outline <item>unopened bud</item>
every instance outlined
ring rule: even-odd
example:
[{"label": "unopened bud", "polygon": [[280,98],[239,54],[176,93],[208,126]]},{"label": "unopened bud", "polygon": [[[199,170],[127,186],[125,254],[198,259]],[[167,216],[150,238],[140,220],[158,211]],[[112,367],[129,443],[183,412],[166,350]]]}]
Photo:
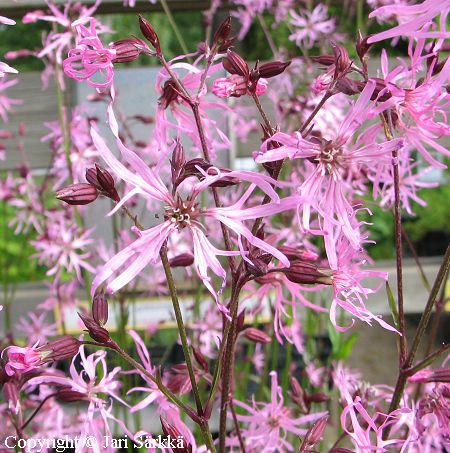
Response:
[{"label": "unopened bud", "polygon": [[209,366],[208,362],[205,357],[201,352],[201,351],[196,348],[193,348],[193,353],[195,358],[204,371],[208,372],[207,371],[209,370]]},{"label": "unopened bud", "polygon": [[8,408],[12,413],[16,414],[19,412],[20,408],[19,395],[19,391],[16,383],[12,381],[7,381],[3,386],[3,394],[4,400],[7,404]]},{"label": "unopened bud", "polygon": [[274,61],[263,64],[257,68],[258,77],[269,78],[274,77],[284,72],[287,67],[291,64],[291,61],[286,62],[278,61]]},{"label": "unopened bud", "polygon": [[244,330],[243,333],[244,336],[251,341],[258,343],[267,344],[271,342],[271,338],[267,334],[260,330],[255,328],[250,327]]},{"label": "unopened bud", "polygon": [[64,336],[52,341],[38,348],[37,351],[40,355],[43,362],[50,362],[68,359],[70,359],[77,355],[81,344],[79,340],[71,336]]},{"label": "unopened bud", "polygon": [[96,187],[103,195],[108,197],[112,199],[117,202],[121,199],[120,198],[115,188],[115,182],[112,176],[108,171],[97,164],[95,164],[95,168],[90,168],[86,170],[85,176],[88,183]]},{"label": "unopened bud", "polygon": [[[179,437],[184,438],[182,434],[175,426],[170,424],[164,418],[160,417],[161,424],[164,435],[171,439],[176,439]],[[192,453],[192,447],[187,441],[183,443],[183,447],[171,447],[173,453]]]},{"label": "unopened bud", "polygon": [[334,44],[333,49],[334,54],[335,58],[336,69],[338,74],[338,78],[344,76],[349,70],[352,64],[352,62],[349,57],[347,50],[344,46],[338,44]]},{"label": "unopened bud", "polygon": [[110,340],[110,336],[108,331],[104,328],[100,326],[90,317],[84,314],[79,312],[78,314],[85,326],[91,338],[95,341],[102,343],[108,343]]},{"label": "unopened bud", "polygon": [[96,200],[98,196],[98,192],[96,188],[90,184],[82,183],[76,183],[61,189],[56,192],[56,198],[67,203],[71,205],[85,205],[90,203]]},{"label": "unopened bud", "polygon": [[155,49],[156,52],[159,56],[161,53],[161,51],[159,39],[154,29],[150,23],[143,16],[139,15],[139,23],[140,29],[143,35],[152,45]]},{"label": "unopened bud", "polygon": [[161,107],[163,110],[167,109],[170,105],[178,99],[179,93],[174,82],[171,80],[169,80],[165,82],[165,83],[162,90],[163,91],[161,96],[159,99],[159,103]]},{"label": "unopened bud", "polygon": [[117,52],[112,62],[115,64],[118,63],[124,63],[131,62],[137,59],[143,53],[148,54],[152,53],[145,42],[139,38],[133,37],[128,38],[116,41],[109,46]]},{"label": "unopened bud", "polygon": [[301,445],[299,452],[310,451],[312,447],[320,441],[322,437],[328,421],[328,415],[320,419],[310,427],[305,436]]},{"label": "unopened bud", "polygon": [[243,309],[237,318],[236,329],[236,333],[238,333],[242,331],[245,321],[245,309]]},{"label": "unopened bud", "polygon": [[243,58],[233,51],[228,49],[227,53],[227,57],[223,59],[222,63],[225,70],[232,74],[236,74],[243,77],[249,77],[249,69],[248,65]]},{"label": "unopened bud", "polygon": [[213,38],[213,44],[216,45],[220,45],[225,41],[227,40],[231,32],[231,16],[228,16],[219,26],[216,31]]},{"label": "unopened bud", "polygon": [[177,140],[174,150],[172,154],[172,158],[170,162],[171,166],[172,184],[174,185],[178,185],[182,176],[184,170],[184,166],[186,162],[184,148],[179,140]]},{"label": "unopened bud", "polygon": [[332,285],[332,270],[321,268],[309,262],[298,261],[294,261],[289,268],[280,269],[279,271],[284,273],[290,282],[301,284],[319,284]]},{"label": "unopened bud", "polygon": [[356,46],[356,51],[359,58],[362,62],[365,58],[367,53],[370,49],[372,45],[368,43],[368,40],[369,36],[363,37],[361,33],[359,31]]},{"label": "unopened bud", "polygon": [[299,260],[302,261],[306,261],[313,262],[318,260],[320,256],[317,253],[307,249],[294,247],[290,246],[283,245],[278,247],[278,250],[284,254],[291,262]]},{"label": "unopened bud", "polygon": [[103,327],[107,323],[108,317],[108,302],[103,292],[95,295],[93,299],[92,310],[92,315],[93,319],[99,326]]},{"label": "unopened bud", "polygon": [[329,401],[329,396],[324,393],[320,392],[316,392],[318,393],[307,394],[305,397],[305,400],[310,403],[321,403]]},{"label": "unopened bud", "polygon": [[186,267],[191,266],[194,262],[194,256],[190,253],[184,253],[174,257],[169,260],[169,265],[174,268],[177,267]]},{"label": "unopened bud", "polygon": [[429,383],[433,382],[450,383],[450,368],[441,368],[443,369],[429,370],[421,370],[416,373],[407,379],[408,381],[414,383]]},{"label": "unopened bud", "polygon": [[63,387],[57,391],[56,395],[55,395],[57,400],[61,402],[69,403],[81,401],[86,400],[88,400],[88,396],[85,394],[74,390],[73,391],[71,387]]}]

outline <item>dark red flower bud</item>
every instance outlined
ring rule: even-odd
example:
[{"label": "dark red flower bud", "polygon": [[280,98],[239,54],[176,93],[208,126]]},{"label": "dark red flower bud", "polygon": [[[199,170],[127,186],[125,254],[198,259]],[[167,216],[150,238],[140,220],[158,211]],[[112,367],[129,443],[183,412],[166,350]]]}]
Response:
[{"label": "dark red flower bud", "polygon": [[139,23],[140,29],[143,35],[152,45],[155,49],[157,55],[161,55],[161,49],[159,39],[153,27],[152,26],[143,16],[139,15]]},{"label": "dark red flower bud", "polygon": [[171,166],[172,184],[176,186],[182,181],[182,177],[184,170],[184,166],[186,162],[184,148],[179,140],[177,140],[173,153],[172,152]]},{"label": "dark red flower bud", "polygon": [[116,51],[116,55],[113,61],[114,64],[119,63],[124,63],[131,62],[137,59],[142,54],[151,54],[153,53],[149,48],[147,44],[142,40],[138,38],[134,37],[128,38],[116,41],[109,46]]},{"label": "dark red flower bud", "polygon": [[370,49],[372,46],[372,44],[368,44],[368,40],[370,36],[371,35],[364,37],[362,35],[359,31],[356,46],[356,51],[359,58],[362,62],[365,58],[367,53]]},{"label": "dark red flower bud", "polygon": [[178,99],[179,93],[174,82],[171,80],[167,80],[169,81],[166,81],[163,87],[163,92],[160,98],[159,99],[159,103],[161,107],[165,110],[167,107]]},{"label": "dark red flower bud", "polygon": [[68,359],[72,358],[78,354],[79,348],[81,346],[81,342],[77,339],[71,336],[64,336],[52,341],[51,341],[37,349],[42,359],[42,362],[50,362]]},{"label": "dark red flower bud", "polygon": [[318,260],[320,256],[316,252],[303,248],[298,248],[290,246],[283,245],[278,247],[278,250],[284,254],[290,261],[294,261],[298,260],[305,261],[314,262]]},{"label": "dark red flower bud", "polygon": [[332,270],[321,268],[309,262],[298,261],[294,261],[289,268],[280,269],[280,272],[283,272],[290,281],[300,284],[319,284],[332,285]]},{"label": "dark red flower bud", "polygon": [[[180,436],[183,440],[183,447],[171,447],[173,453],[192,453],[192,447],[183,436],[181,432],[173,425],[169,423],[161,417],[160,418],[161,424],[164,435],[171,439],[176,440]],[[172,442],[175,444],[177,442]]]},{"label": "dark red flower bud", "polygon": [[92,339],[100,343],[108,343],[110,340],[110,335],[108,331],[104,328],[98,325],[96,321],[90,317],[84,314],[79,312],[78,314],[81,319],[86,327],[89,334]]},{"label": "dark red flower bud", "polygon": [[183,253],[174,257],[169,260],[169,263],[171,267],[186,267],[191,266],[194,262],[194,257],[192,254],[188,253]]},{"label": "dark red flower bud", "polygon": [[320,441],[322,437],[328,421],[329,416],[325,416],[317,421],[310,427],[305,436],[299,450],[300,453],[310,451],[312,447]]},{"label": "dark red flower bud", "polygon": [[243,309],[237,318],[236,329],[236,333],[238,333],[242,331],[244,326],[245,320],[245,309]]},{"label": "dark red flower bud", "polygon": [[193,348],[193,353],[196,360],[204,371],[208,372],[209,370],[209,365],[207,360],[200,350]]},{"label": "dark red flower bud", "polygon": [[231,16],[228,16],[219,26],[216,31],[213,38],[213,44],[216,45],[220,45],[225,41],[227,40],[231,32]]},{"label": "dark red flower bud", "polygon": [[236,37],[231,37],[231,38],[224,40],[221,44],[218,49],[218,53],[224,53],[233,45],[236,40]]},{"label": "dark red flower bud", "polygon": [[284,72],[287,67],[291,64],[291,61],[286,62],[278,61],[274,61],[266,63],[260,65],[257,69],[258,75],[259,77],[268,78],[274,77]]},{"label": "dark red flower bud", "polygon": [[263,276],[267,274],[268,266],[267,257],[271,261],[272,255],[266,254],[262,257],[256,257],[252,256],[250,257],[251,263],[245,260],[245,266],[247,271],[253,276],[258,278]]},{"label": "dark red flower bud", "polygon": [[251,341],[258,343],[266,344],[271,342],[271,338],[267,334],[260,330],[255,328],[250,327],[244,330],[243,333],[244,336]]},{"label": "dark red flower bud", "polygon": [[249,67],[243,58],[233,51],[228,49],[227,53],[227,57],[223,59],[222,63],[225,70],[231,74],[235,74],[239,75],[243,77],[249,77],[250,72],[249,71]]},{"label": "dark red flower bud", "polygon": [[305,413],[309,413],[309,408],[305,400],[306,393],[305,392],[298,381],[295,377],[290,377],[289,382],[290,382],[291,394],[292,401],[296,403],[300,409],[301,412]]},{"label": "dark red flower bud", "polygon": [[349,57],[347,50],[344,46],[338,44],[334,44],[333,49],[337,74],[337,78],[344,76],[350,69],[352,62]]},{"label": "dark red flower bud", "polygon": [[121,199],[120,198],[115,188],[115,182],[113,178],[110,173],[99,165],[95,163],[95,168],[91,168],[87,169],[85,175],[86,179],[90,184],[94,186],[104,195],[112,199],[117,202]]},{"label": "dark red flower bud", "polygon": [[56,192],[56,198],[67,203],[71,205],[85,205],[90,203],[96,200],[98,196],[98,191],[93,185],[84,183],[76,183],[61,189]]},{"label": "dark red flower bud", "polygon": [[307,394],[305,398],[307,402],[314,403],[322,403],[330,400],[329,396],[324,393],[320,392],[316,392],[318,393]]},{"label": "dark red flower bud", "polygon": [[55,395],[57,400],[61,402],[69,403],[81,401],[85,400],[86,401],[88,400],[88,396],[85,394],[74,390],[73,391],[71,387],[63,387],[57,391],[56,395]]},{"label": "dark red flower bud", "polygon": [[99,326],[103,327],[107,323],[108,317],[108,301],[103,293],[99,293],[94,296],[93,300],[92,309],[92,316],[94,320]]},{"label": "dark red flower bud", "polygon": [[330,66],[335,63],[335,56],[333,55],[320,55],[318,56],[311,56],[310,58],[312,61],[324,66]]}]

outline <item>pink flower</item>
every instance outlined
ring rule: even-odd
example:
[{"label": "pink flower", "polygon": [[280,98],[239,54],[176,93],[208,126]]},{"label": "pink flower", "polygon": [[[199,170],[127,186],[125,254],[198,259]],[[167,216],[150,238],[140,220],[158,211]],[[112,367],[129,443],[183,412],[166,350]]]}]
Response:
[{"label": "pink flower", "polygon": [[311,12],[304,10],[299,14],[292,10],[290,12],[291,17],[290,24],[297,29],[289,37],[289,41],[295,41],[297,45],[301,47],[303,44],[306,48],[310,49],[321,39],[325,36],[330,34],[334,31],[335,27],[334,19],[328,19],[327,17],[328,13],[327,8],[324,4],[319,3]]},{"label": "pink flower", "polygon": [[[222,98],[235,97],[239,97],[248,94],[250,94],[248,90],[248,83],[246,78],[238,75],[234,74],[227,78],[219,78],[215,80],[212,86],[212,92],[217,96]],[[268,83],[266,79],[260,78],[257,83],[255,92],[257,96],[260,96],[266,92],[267,87]]]},{"label": "pink flower", "polygon": [[[95,145],[104,159],[117,176],[125,181],[133,188],[116,207],[114,212],[124,203],[137,194],[143,195],[146,199],[159,201],[164,207],[164,222],[147,230],[137,231],[138,239],[121,251],[108,262],[97,275],[92,286],[93,294],[102,283],[107,282],[107,291],[115,292],[130,282],[150,263],[154,263],[158,260],[160,248],[175,231],[188,231],[192,237],[195,267],[199,277],[218,302],[217,295],[208,272],[209,268],[222,279],[222,290],[226,280],[226,274],[216,255],[230,256],[240,254],[246,259],[247,252],[243,247],[243,237],[254,246],[263,250],[289,265],[289,260],[275,248],[253,235],[244,224],[245,220],[253,219],[292,209],[298,197],[292,197],[281,200],[273,189],[271,184],[277,184],[270,178],[261,176],[255,173],[235,171],[224,173],[214,167],[203,173],[204,180],[194,185],[186,198],[178,187],[175,195],[171,193],[155,171],[149,167],[133,152],[124,146],[119,136],[118,128],[111,106],[109,112],[109,122],[121,153],[135,173],[131,172],[113,155],[95,129],[91,131]],[[226,177],[251,182],[250,187],[237,203],[231,206],[220,208],[201,208],[197,201],[198,196],[212,184]],[[211,244],[207,238],[199,221],[201,217],[217,219],[237,235],[239,251],[221,251]],[[257,186],[270,196],[274,202],[262,206],[244,209],[243,206],[252,192]],[[219,305],[220,310],[226,310],[223,306]]]},{"label": "pink flower", "polygon": [[13,20],[3,16],[0,16],[0,24],[10,25],[14,25],[16,22]]},{"label": "pink flower", "polygon": [[308,429],[301,426],[315,421],[325,416],[327,412],[320,412],[295,418],[289,408],[285,407],[282,390],[278,383],[276,372],[272,371],[270,374],[271,378],[271,401],[267,403],[253,401],[251,406],[237,400],[234,400],[235,405],[240,407],[246,411],[250,415],[237,415],[239,421],[243,422],[245,426],[243,430],[243,438],[247,441],[249,446],[261,453],[294,451],[292,446],[287,439],[288,432],[298,436],[304,436]]},{"label": "pink flower", "polygon": [[6,124],[8,121],[8,113],[11,112],[13,106],[22,104],[23,100],[13,99],[3,94],[6,90],[16,85],[20,81],[17,79],[7,80],[4,78],[0,78],[0,117]]},{"label": "pink flower", "polygon": [[[372,43],[391,38],[403,36],[408,36],[416,38],[431,38],[446,39],[450,37],[450,32],[446,32],[446,19],[450,9],[450,0],[426,0],[419,4],[398,4],[383,6],[370,13],[369,18],[377,17],[398,16],[400,24],[392,29],[373,35],[369,38],[367,42]],[[439,15],[440,31],[428,31],[427,26]]]},{"label": "pink flower", "polygon": [[56,324],[51,324],[47,322],[46,315],[45,313],[39,313],[30,312],[27,318],[21,317],[17,324],[17,328],[21,331],[27,334],[28,343],[45,343],[51,337],[57,334]]},{"label": "pink flower", "polygon": [[6,364],[4,368],[6,373],[10,376],[13,376],[16,372],[25,373],[34,369],[40,366],[44,363],[42,354],[37,350],[37,343],[33,347],[24,347],[12,346],[7,349],[8,362]]},{"label": "pink flower", "polygon": [[[102,43],[97,34],[97,24],[95,19],[90,19],[90,26],[88,28],[81,24],[76,26],[77,32],[77,38],[76,47],[70,50],[68,58],[64,60],[63,65],[64,71],[67,76],[78,81],[82,81],[86,80],[89,85],[96,88],[105,88],[110,86],[112,82],[114,73],[113,62],[117,52],[113,49],[105,48]],[[94,77],[98,72],[104,81],[100,82],[95,81]]]}]

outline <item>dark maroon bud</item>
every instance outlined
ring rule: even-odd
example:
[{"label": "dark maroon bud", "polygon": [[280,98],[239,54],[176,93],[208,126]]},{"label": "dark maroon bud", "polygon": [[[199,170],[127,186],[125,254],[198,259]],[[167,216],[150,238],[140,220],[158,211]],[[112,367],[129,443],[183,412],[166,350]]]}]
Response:
[{"label": "dark maroon bud", "polygon": [[267,334],[260,330],[255,328],[249,327],[251,328],[248,328],[243,331],[243,335],[249,340],[258,343],[267,344],[271,342],[271,338]]},{"label": "dark maroon bud", "polygon": [[356,51],[359,58],[362,62],[365,59],[366,55],[370,49],[372,45],[368,43],[368,40],[370,36],[371,35],[364,37],[362,35],[359,31],[356,46]]},{"label": "dark maroon bud", "polygon": [[309,262],[298,261],[294,261],[289,268],[280,269],[291,282],[301,284],[319,284],[332,285],[332,271],[329,269],[321,268]]},{"label": "dark maroon bud", "polygon": [[104,328],[98,325],[96,321],[92,318],[84,314],[79,312],[78,314],[85,326],[91,338],[95,341],[99,343],[108,343],[110,340],[110,336],[108,331]]},{"label": "dark maroon bud", "polygon": [[159,103],[161,107],[165,110],[171,104],[177,101],[179,94],[178,90],[177,90],[174,82],[170,80],[166,81],[163,87],[163,92],[160,98],[159,99]]},{"label": "dark maroon bud", "polygon": [[249,67],[243,58],[233,51],[228,49],[227,53],[227,57],[223,59],[222,63],[225,70],[231,74],[235,74],[239,75],[243,77],[249,77],[250,72],[249,71]]},{"label": "dark maroon bud", "polygon": [[208,372],[209,370],[209,366],[208,362],[205,357],[198,348],[193,348],[193,353],[196,360],[204,371]]},{"label": "dark maroon bud", "polygon": [[[268,273],[267,272],[268,268],[268,264],[266,260],[262,259],[259,257],[251,257],[251,263],[245,261],[245,266],[247,271],[253,276],[258,278],[263,276]],[[271,258],[270,254],[268,258]]]},{"label": "dark maroon bud", "polygon": [[191,266],[194,262],[194,256],[190,253],[183,253],[181,254],[176,256],[170,259],[169,262],[170,266],[174,268],[177,267],[186,267]]},{"label": "dark maroon bud", "polygon": [[[164,418],[160,417],[161,424],[164,435],[171,439],[176,440],[179,436],[183,437],[182,433],[173,425],[169,424]],[[192,446],[184,439],[183,447],[172,447],[171,450],[175,453],[192,453]]]},{"label": "dark maroon bud", "polygon": [[99,293],[94,296],[93,300],[92,309],[92,316],[94,320],[99,326],[103,327],[107,323],[108,317],[108,301],[103,293]]},{"label": "dark maroon bud", "polygon": [[179,140],[177,138],[175,147],[172,154],[171,165],[172,185],[177,186],[182,180],[182,178],[186,161],[184,150],[184,148]]},{"label": "dark maroon bud", "polygon": [[116,55],[113,61],[114,64],[119,63],[124,63],[131,62],[139,58],[140,54],[153,54],[146,43],[142,40],[138,38],[134,37],[128,38],[116,41],[109,46],[116,51]]},{"label": "dark maroon bud", "polygon": [[336,69],[340,78],[347,73],[350,69],[352,62],[349,57],[347,50],[344,46],[338,44],[334,44],[333,49],[335,60]]},{"label": "dark maroon bud", "polygon": [[299,248],[283,245],[278,247],[278,250],[284,254],[291,262],[296,260],[307,261],[313,262],[318,260],[320,256],[316,253],[312,251],[308,250],[304,248]]},{"label": "dark maroon bud", "polygon": [[73,391],[71,387],[64,387],[60,389],[57,392],[55,396],[57,400],[61,402],[70,403],[77,402],[85,400],[86,401],[88,400],[88,396],[85,394],[74,390]]},{"label": "dark maroon bud", "polygon": [[329,396],[324,393],[320,392],[315,393],[306,395],[305,399],[307,402],[314,403],[322,403],[330,400]]},{"label": "dark maroon bud", "polygon": [[302,413],[308,413],[309,409],[306,403],[305,398],[305,392],[298,381],[295,377],[290,377],[289,382],[290,380],[291,395],[292,401],[297,404]]},{"label": "dark maroon bud", "polygon": [[322,55],[318,56],[311,56],[310,58],[312,61],[317,63],[323,66],[330,66],[335,63],[335,56],[333,55]]},{"label": "dark maroon bud", "polygon": [[96,200],[98,196],[98,191],[93,185],[84,183],[76,183],[61,189],[56,192],[56,198],[67,203],[71,205],[85,205],[90,203]]},{"label": "dark maroon bud", "polygon": [[3,386],[3,395],[4,399],[7,404],[8,408],[15,413],[19,412],[18,411],[19,403],[19,391],[16,383],[12,381],[8,381]]},{"label": "dark maroon bud", "polygon": [[231,38],[224,40],[218,49],[218,53],[223,53],[227,52],[228,49],[233,46],[234,42],[236,41],[236,37],[231,37]]},{"label": "dark maroon bud", "polygon": [[157,55],[161,55],[161,51],[159,39],[153,27],[152,26],[143,16],[139,15],[139,23],[140,29],[143,35],[152,45],[155,49]]},{"label": "dark maroon bud", "polygon": [[291,64],[291,61],[286,62],[278,61],[272,61],[259,66],[258,71],[259,77],[268,78],[274,77],[284,72],[287,67]]},{"label": "dark maroon bud", "polygon": [[51,341],[37,349],[40,355],[43,363],[50,362],[68,359],[72,358],[78,354],[79,348],[81,346],[81,342],[77,339],[71,336],[64,336],[52,341]]},{"label": "dark maroon bud", "polygon": [[360,92],[359,89],[359,81],[355,81],[349,78],[344,76],[345,77],[339,78],[336,81],[335,88],[335,92],[338,92],[351,96]]},{"label": "dark maroon bud", "polygon": [[213,44],[216,45],[220,45],[225,41],[227,40],[231,32],[231,16],[228,16],[219,26],[216,31],[213,38]]},{"label": "dark maroon bud", "polygon": [[320,419],[311,426],[307,432],[300,447],[299,453],[310,451],[312,447],[320,441],[322,437],[328,421],[328,415]]},{"label": "dark maroon bud", "polygon": [[245,309],[243,309],[237,318],[236,328],[236,332],[238,333],[242,331],[244,326],[245,320]]},{"label": "dark maroon bud", "polygon": [[104,195],[112,199],[117,202],[121,199],[120,198],[115,188],[115,183],[113,178],[109,172],[97,164],[95,164],[95,168],[90,168],[86,170],[85,176],[88,183],[94,186]]}]

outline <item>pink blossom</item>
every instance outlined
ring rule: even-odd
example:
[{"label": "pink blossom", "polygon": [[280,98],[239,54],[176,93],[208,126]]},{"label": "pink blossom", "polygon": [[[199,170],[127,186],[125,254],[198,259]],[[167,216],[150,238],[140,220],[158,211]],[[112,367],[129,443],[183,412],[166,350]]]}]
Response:
[{"label": "pink blossom", "polygon": [[[234,74],[227,78],[219,78],[215,80],[212,86],[212,92],[217,96],[222,98],[235,97],[239,97],[246,94],[250,94],[248,90],[248,84],[246,78],[238,75]],[[255,92],[257,96],[263,95],[266,91],[268,83],[267,79],[259,78],[257,83]]]},{"label": "pink blossom", "polygon": [[307,433],[307,428],[301,426],[315,421],[326,415],[326,412],[320,412],[295,418],[289,408],[285,407],[282,390],[278,384],[277,373],[273,371],[270,373],[271,379],[271,399],[269,403],[257,402],[253,399],[251,406],[238,400],[234,401],[235,405],[245,410],[250,415],[237,415],[239,421],[243,422],[246,426],[243,430],[243,438],[250,445],[262,453],[268,453],[276,450],[282,453],[289,451],[293,451],[293,447],[287,439],[288,432],[298,436],[302,436]]},{"label": "pink blossom", "polygon": [[[369,38],[367,42],[372,43],[391,38],[403,36],[410,36],[416,38],[432,38],[445,39],[450,37],[450,32],[446,32],[446,19],[450,9],[450,0],[425,0],[421,3],[417,4],[390,4],[381,7],[372,12],[369,17],[378,17],[395,16],[399,18],[399,25],[386,31],[374,35]],[[441,29],[438,31],[428,31],[426,26],[432,22],[434,18],[440,15],[439,23]]]},{"label": "pink blossom", "polygon": [[[82,81],[86,80],[89,85],[96,88],[105,88],[110,86],[112,82],[114,73],[113,62],[117,52],[113,49],[105,48],[102,43],[97,34],[97,24],[95,19],[90,19],[90,24],[88,28],[81,24],[76,25],[77,34],[76,47],[70,50],[68,58],[64,60],[63,65],[64,71],[67,76],[78,81]],[[94,77],[98,72],[103,80],[102,82],[95,81]]]},{"label": "pink blossom", "polygon": [[[107,263],[97,275],[93,283],[92,293],[106,280],[108,290],[114,293],[132,280],[149,264],[157,261],[161,247],[174,232],[186,229],[190,232],[193,244],[195,268],[200,279],[217,300],[217,295],[208,272],[209,268],[222,279],[222,289],[225,285],[226,274],[216,255],[228,256],[240,254],[247,259],[242,243],[243,237],[252,245],[263,250],[289,265],[283,254],[273,247],[253,235],[244,224],[245,220],[254,219],[292,208],[297,200],[289,197],[281,201],[271,186],[275,181],[250,172],[234,171],[222,174],[219,169],[213,168],[204,174],[204,180],[193,186],[187,198],[178,192],[176,196],[171,193],[156,173],[149,167],[133,152],[124,145],[119,137],[117,124],[110,107],[109,112],[110,124],[122,155],[136,173],[133,173],[117,160],[95,129],[91,131],[94,143],[105,161],[116,174],[134,188],[120,201],[115,210],[135,195],[142,194],[146,199],[160,201],[164,207],[164,222],[149,229],[138,232],[138,239],[120,252]],[[232,206],[221,208],[200,208],[196,200],[200,193],[206,189],[213,183],[225,177],[235,177],[252,183],[241,199]],[[199,220],[201,216],[213,218],[224,224],[236,234],[240,251],[220,251],[209,242],[200,226]],[[273,202],[263,206],[244,209],[243,205],[257,186],[272,197]],[[122,269],[118,276],[112,277]]]},{"label": "pink blossom", "polygon": [[11,346],[6,349],[8,360],[4,368],[7,375],[12,376],[18,372],[25,373],[34,369],[40,366],[44,363],[42,353],[37,348],[37,343],[33,347],[25,347]]},{"label": "pink blossom", "polygon": [[17,328],[21,331],[27,334],[27,338],[29,343],[44,343],[48,341],[49,337],[55,336],[57,332],[56,328],[56,324],[51,324],[47,322],[46,315],[45,313],[39,313],[30,312],[27,318],[23,317],[22,316],[17,324]]},{"label": "pink blossom", "polygon": [[290,12],[291,17],[290,24],[296,29],[290,36],[288,40],[295,41],[297,45],[301,47],[303,44],[306,48],[311,49],[320,40],[325,36],[331,34],[335,28],[335,23],[334,19],[328,19],[328,14],[327,7],[323,4],[319,3],[311,12],[304,10],[299,14],[292,10]]},{"label": "pink blossom", "polygon": [[13,105],[20,105],[24,102],[21,100],[13,99],[2,93],[8,89],[16,85],[19,81],[18,79],[6,80],[6,78],[0,78],[0,117],[6,124],[8,121],[8,113],[11,112]]}]

